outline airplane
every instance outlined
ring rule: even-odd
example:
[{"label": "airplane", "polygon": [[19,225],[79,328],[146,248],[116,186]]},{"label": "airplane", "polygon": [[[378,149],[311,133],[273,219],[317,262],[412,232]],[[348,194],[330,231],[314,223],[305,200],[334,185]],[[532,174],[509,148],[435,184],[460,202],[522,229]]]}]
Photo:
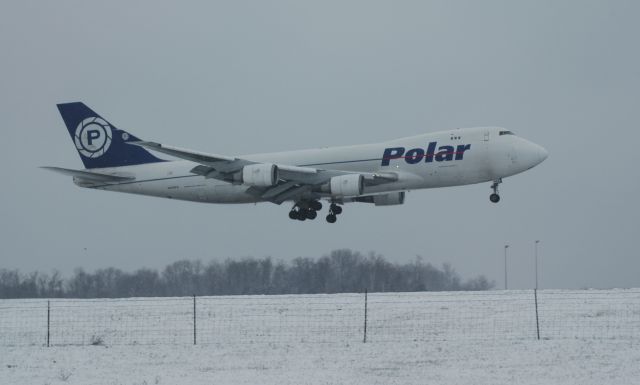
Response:
[{"label": "airplane", "polygon": [[[208,203],[248,203],[269,202],[277,204],[293,202],[288,218],[299,221],[314,220],[323,206],[321,201],[327,201],[329,208],[326,221],[334,224],[346,203],[359,202],[381,206],[402,205],[405,201],[405,193],[411,190],[466,185],[491,182],[490,202],[500,202],[498,187],[504,178],[529,170],[546,159],[549,154],[543,147],[519,137],[511,131],[498,127],[461,128],[401,138],[379,143],[236,156],[205,153],[142,140],[127,131],[119,129],[81,102],[57,104],[59,111],[84,165],[84,170],[50,167],[43,168],[73,177],[73,182],[80,187]],[[152,153],[164,154],[180,160],[161,159]]]}]

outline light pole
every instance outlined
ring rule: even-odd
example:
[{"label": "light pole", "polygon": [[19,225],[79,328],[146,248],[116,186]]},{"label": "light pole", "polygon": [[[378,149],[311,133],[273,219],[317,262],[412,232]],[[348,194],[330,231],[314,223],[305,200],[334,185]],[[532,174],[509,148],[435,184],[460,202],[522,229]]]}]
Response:
[{"label": "light pole", "polygon": [[504,279],[505,289],[506,291],[508,287],[507,282],[507,250],[509,247],[509,245],[505,244],[504,247]]},{"label": "light pole", "polygon": [[540,240],[535,240],[534,246],[535,264],[535,288],[537,291],[538,287],[538,245],[540,242]]}]

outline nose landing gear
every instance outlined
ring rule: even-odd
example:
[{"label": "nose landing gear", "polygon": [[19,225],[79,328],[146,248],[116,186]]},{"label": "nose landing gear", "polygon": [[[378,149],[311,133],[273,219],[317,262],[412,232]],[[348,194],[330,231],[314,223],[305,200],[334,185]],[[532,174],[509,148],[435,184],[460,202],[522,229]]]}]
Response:
[{"label": "nose landing gear", "polygon": [[500,200],[500,196],[498,192],[498,186],[501,182],[502,184],[502,179],[498,179],[494,181],[491,187],[493,189],[493,193],[491,194],[489,198],[491,202],[496,203],[498,203]]}]

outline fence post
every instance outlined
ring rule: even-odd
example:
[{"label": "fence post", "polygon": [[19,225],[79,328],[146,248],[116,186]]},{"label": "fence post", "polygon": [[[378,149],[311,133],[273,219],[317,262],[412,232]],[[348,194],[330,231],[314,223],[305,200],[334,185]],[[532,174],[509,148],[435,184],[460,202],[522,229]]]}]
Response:
[{"label": "fence post", "polygon": [[367,339],[367,320],[368,300],[368,290],[369,289],[365,288],[365,298],[364,317],[364,332],[363,343],[366,343]]},{"label": "fence post", "polygon": [[195,346],[197,341],[196,338],[196,329],[197,331],[196,324],[196,296],[194,293],[193,298],[193,343]]},{"label": "fence post", "polygon": [[47,343],[47,347],[50,347],[50,300],[48,300],[47,303],[47,337],[46,339]]},{"label": "fence post", "polygon": [[536,323],[537,339],[540,340],[539,318],[538,313],[538,306],[537,293],[537,289],[538,288],[534,289],[535,310],[536,319]]}]

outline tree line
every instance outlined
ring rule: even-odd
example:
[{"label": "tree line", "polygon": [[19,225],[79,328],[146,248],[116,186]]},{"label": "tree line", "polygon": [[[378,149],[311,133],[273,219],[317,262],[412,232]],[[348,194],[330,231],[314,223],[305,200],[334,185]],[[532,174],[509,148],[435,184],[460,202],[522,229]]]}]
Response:
[{"label": "tree line", "polygon": [[360,292],[367,288],[370,292],[452,291],[463,290],[487,290],[495,285],[482,276],[464,281],[448,263],[439,268],[425,262],[419,257],[411,263],[392,263],[380,255],[372,253],[366,256],[348,249],[341,249],[316,259],[302,256],[289,262],[275,261],[271,258],[258,258],[228,259],[222,262],[214,261],[205,264],[198,260],[181,260],[168,265],[162,271],[144,268],[129,273],[116,268],[97,269],[92,274],[78,267],[68,279],[55,270],[50,274],[38,272],[23,274],[16,270],[0,269],[0,298],[99,298],[213,295],[290,294],[306,294]]}]

